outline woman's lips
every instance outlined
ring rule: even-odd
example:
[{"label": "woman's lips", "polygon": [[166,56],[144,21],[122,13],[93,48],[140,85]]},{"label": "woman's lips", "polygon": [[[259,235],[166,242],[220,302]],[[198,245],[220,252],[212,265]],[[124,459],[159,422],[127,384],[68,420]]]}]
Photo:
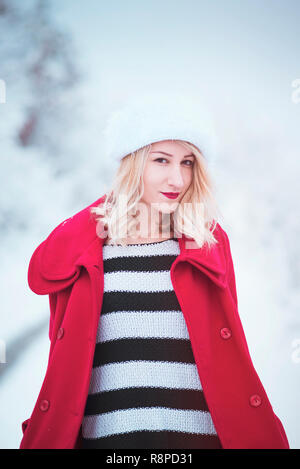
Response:
[{"label": "woman's lips", "polygon": [[160,192],[167,197],[172,199],[176,199],[179,195],[179,193],[165,192]]}]

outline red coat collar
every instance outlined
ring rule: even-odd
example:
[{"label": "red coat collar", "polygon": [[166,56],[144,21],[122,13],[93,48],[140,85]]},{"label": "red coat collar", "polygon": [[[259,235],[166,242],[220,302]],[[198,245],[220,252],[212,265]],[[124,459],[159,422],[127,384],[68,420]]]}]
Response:
[{"label": "red coat collar", "polygon": [[[90,212],[90,208],[97,205],[106,198],[103,196],[90,205],[56,227],[48,237],[34,252],[29,265],[28,280],[30,288],[36,293],[43,294],[60,290],[71,284],[78,277],[81,266],[100,266],[102,261],[102,249],[104,240],[97,235],[95,221]],[[214,235],[219,242],[210,249],[206,248],[198,248],[195,242],[190,240],[185,236],[178,238],[180,250],[177,262],[187,261],[205,274],[217,285],[222,288],[226,288],[227,261],[226,244],[221,226],[217,224]]]}]

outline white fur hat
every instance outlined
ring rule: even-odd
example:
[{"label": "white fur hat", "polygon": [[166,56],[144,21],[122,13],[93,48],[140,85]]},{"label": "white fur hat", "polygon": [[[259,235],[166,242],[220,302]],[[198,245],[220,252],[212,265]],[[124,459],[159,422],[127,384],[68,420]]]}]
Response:
[{"label": "white fur hat", "polygon": [[178,139],[187,141],[198,147],[210,166],[215,161],[217,146],[216,134],[212,115],[202,99],[197,96],[187,96],[177,92],[164,92],[162,93],[146,93],[130,99],[117,110],[110,113],[102,134],[105,156],[113,163],[119,162],[125,156],[143,147],[148,144],[164,140]]}]

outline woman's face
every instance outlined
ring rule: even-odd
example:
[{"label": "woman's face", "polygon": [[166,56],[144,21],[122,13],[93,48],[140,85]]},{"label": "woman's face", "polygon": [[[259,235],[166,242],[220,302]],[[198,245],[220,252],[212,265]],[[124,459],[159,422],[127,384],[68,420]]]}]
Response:
[{"label": "woman's face", "polygon": [[[163,140],[165,141],[156,142],[151,145],[151,150],[145,166],[143,177],[144,187],[144,193],[141,201],[151,207],[152,203],[161,204],[158,210],[164,213],[169,213],[173,212],[189,187],[192,181],[195,156],[182,145],[171,140]],[[167,197],[168,193],[176,194],[174,198]],[[157,209],[158,206],[152,208]]]}]

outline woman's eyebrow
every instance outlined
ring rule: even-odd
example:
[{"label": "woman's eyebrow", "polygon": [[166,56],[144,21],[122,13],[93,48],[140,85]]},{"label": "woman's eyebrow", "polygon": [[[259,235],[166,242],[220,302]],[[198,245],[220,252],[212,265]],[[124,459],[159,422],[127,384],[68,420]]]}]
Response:
[{"label": "woman's eyebrow", "polygon": [[[173,155],[162,151],[152,151],[149,153],[159,153],[169,156],[173,157]],[[194,154],[187,154],[189,155],[185,155],[184,158],[193,156],[194,158]]]}]

